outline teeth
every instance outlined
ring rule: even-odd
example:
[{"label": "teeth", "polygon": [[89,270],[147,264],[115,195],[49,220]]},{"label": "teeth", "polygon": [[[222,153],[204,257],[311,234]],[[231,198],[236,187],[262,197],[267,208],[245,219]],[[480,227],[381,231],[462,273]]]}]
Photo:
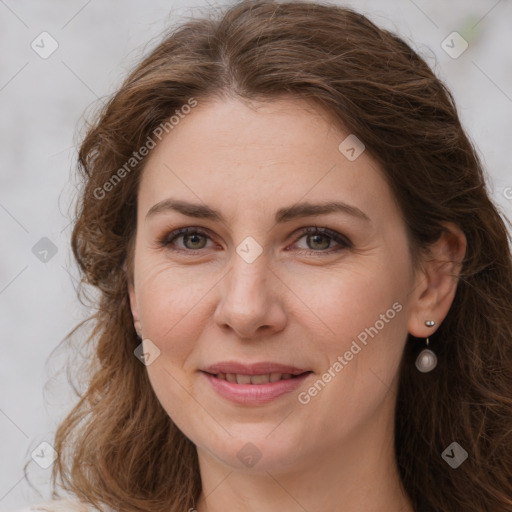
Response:
[{"label": "teeth", "polygon": [[279,380],[289,379],[292,378],[292,374],[288,373],[283,374],[281,373],[271,373],[259,375],[249,375],[226,373],[220,373],[216,375],[216,377],[223,380],[227,380],[229,382],[241,384],[265,384],[271,382],[275,382]]},{"label": "teeth", "polygon": [[251,377],[247,375],[236,374],[236,380],[238,384],[247,384],[251,383]]},{"label": "teeth", "polygon": [[269,383],[270,381],[270,376],[269,374],[265,374],[263,375],[259,375],[251,376],[250,379],[251,383],[254,384],[262,384]]}]

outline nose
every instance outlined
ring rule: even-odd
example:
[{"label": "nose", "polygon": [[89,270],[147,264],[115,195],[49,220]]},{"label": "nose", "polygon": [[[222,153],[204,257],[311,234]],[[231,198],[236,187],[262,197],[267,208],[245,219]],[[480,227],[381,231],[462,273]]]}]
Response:
[{"label": "nose", "polygon": [[221,297],[214,314],[214,320],[219,327],[224,330],[233,330],[239,338],[248,340],[263,336],[267,337],[284,329],[287,317],[282,298],[277,294],[285,287],[270,269],[267,261],[262,254],[254,262],[249,263],[235,253],[229,271],[219,284]]}]

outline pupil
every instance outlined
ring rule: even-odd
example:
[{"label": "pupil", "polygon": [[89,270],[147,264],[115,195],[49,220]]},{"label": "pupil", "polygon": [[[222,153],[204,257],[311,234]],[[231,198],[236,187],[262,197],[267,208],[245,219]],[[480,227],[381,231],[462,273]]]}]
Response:
[{"label": "pupil", "polygon": [[[184,238],[184,242],[186,246],[188,240],[189,241],[191,239],[195,239],[197,243],[197,241],[198,237],[200,242],[202,235],[197,234],[193,234],[191,235],[185,235]],[[195,249],[204,247],[204,243],[199,247],[195,246],[191,248]],[[192,245],[194,245],[194,241],[192,241]]]},{"label": "pupil", "polygon": [[322,247],[315,247],[317,248],[324,249],[328,248],[329,244],[328,237],[327,237],[324,235],[320,235],[316,234],[318,235],[312,235],[311,238],[315,240],[313,243],[314,244],[319,240],[317,239],[322,239],[322,238],[327,241],[327,245],[323,244],[325,245]]}]

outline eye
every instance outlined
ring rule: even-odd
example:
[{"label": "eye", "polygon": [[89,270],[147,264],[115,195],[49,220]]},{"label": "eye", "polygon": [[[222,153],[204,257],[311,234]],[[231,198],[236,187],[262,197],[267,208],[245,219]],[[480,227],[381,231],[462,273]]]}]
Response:
[{"label": "eye", "polygon": [[[160,245],[172,250],[192,252],[206,248],[206,239],[210,239],[210,236],[205,232],[197,228],[191,227],[187,227],[176,230],[167,235],[160,241]],[[183,247],[173,247],[177,239],[182,239]]]},{"label": "eye", "polygon": [[[317,253],[321,254],[338,252],[344,249],[352,247],[350,240],[341,234],[327,228],[320,228],[316,226],[304,228],[299,232],[303,234],[296,240],[295,245],[302,239],[306,239],[307,248],[304,250],[299,247],[298,254],[308,254]],[[178,229],[166,235],[159,241],[159,245],[173,251],[177,251],[186,252],[194,254],[203,249],[207,248],[207,241],[211,239],[210,235],[206,232],[198,228],[190,227]],[[340,247],[332,249],[331,245],[333,241]],[[181,239],[182,242],[181,247],[175,242]]]},{"label": "eye", "polygon": [[[337,232],[326,228],[320,228],[315,226],[306,228],[301,231],[302,234],[295,244],[300,240],[304,238],[307,246],[306,250],[302,250],[296,251],[300,254],[323,253],[323,254],[328,253],[328,254],[352,247],[352,244],[349,239]],[[340,247],[332,249],[331,245],[334,240]]]}]

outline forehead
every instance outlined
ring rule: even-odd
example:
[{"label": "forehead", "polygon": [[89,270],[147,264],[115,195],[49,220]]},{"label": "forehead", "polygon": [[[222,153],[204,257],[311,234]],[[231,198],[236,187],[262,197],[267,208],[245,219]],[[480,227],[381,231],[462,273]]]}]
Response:
[{"label": "forehead", "polygon": [[152,205],[170,196],[221,206],[233,215],[244,215],[246,211],[259,212],[269,210],[273,215],[277,205],[285,206],[302,199],[312,202],[342,200],[378,214],[378,202],[382,208],[394,208],[391,193],[376,162],[365,150],[353,161],[340,149],[345,149],[343,143],[351,134],[333,122],[332,118],[317,106],[303,100],[286,98],[263,103],[248,103],[233,99],[200,102],[189,114],[184,116],[151,152],[145,165],[139,192],[139,205],[147,212]]}]

